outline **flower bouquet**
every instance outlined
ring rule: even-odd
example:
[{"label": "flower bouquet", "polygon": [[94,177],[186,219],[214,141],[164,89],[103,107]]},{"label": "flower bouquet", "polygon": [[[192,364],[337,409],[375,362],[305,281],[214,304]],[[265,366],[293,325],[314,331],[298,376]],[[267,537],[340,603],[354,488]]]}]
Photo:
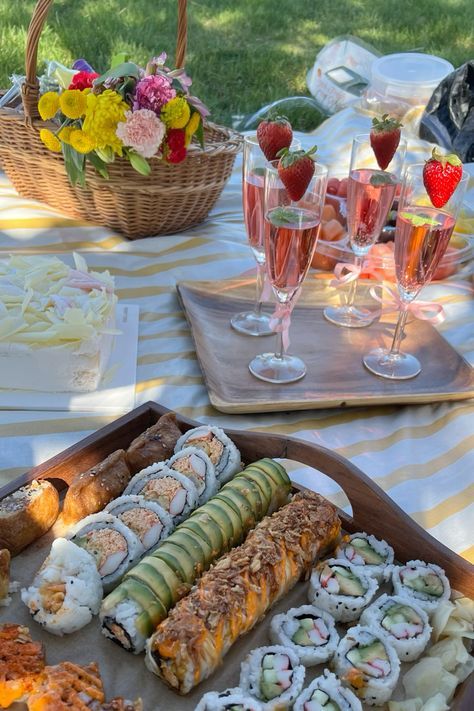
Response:
[{"label": "flower bouquet", "polygon": [[107,166],[118,156],[126,158],[135,170],[146,176],[151,173],[150,158],[156,157],[173,164],[182,162],[194,135],[204,148],[203,119],[210,113],[201,101],[188,92],[192,81],[183,69],[172,70],[165,66],[166,56],[164,52],[159,56],[150,60],[145,69],[130,61],[113,61],[110,69],[100,76],[84,59],[76,61],[71,70],[56,71],[55,76],[59,85],[57,91],[44,92],[38,101],[38,111],[43,121],[52,120],[56,125],[56,129],[44,128],[40,130],[40,139],[50,151],[63,153],[67,173],[72,184],[85,185],[85,165],[88,160],[103,178],[108,178]]}]

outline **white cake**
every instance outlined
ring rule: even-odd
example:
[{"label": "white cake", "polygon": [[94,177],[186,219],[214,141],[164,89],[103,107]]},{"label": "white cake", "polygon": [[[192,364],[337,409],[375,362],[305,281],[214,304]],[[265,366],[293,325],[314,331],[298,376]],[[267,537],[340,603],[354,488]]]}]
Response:
[{"label": "white cake", "polygon": [[97,389],[110,357],[115,332],[115,308],[117,299],[114,293],[114,282],[109,273],[89,271],[85,259],[74,253],[75,269],[54,257],[14,255],[0,265],[0,388],[34,390],[48,392],[60,391],[87,392]]}]

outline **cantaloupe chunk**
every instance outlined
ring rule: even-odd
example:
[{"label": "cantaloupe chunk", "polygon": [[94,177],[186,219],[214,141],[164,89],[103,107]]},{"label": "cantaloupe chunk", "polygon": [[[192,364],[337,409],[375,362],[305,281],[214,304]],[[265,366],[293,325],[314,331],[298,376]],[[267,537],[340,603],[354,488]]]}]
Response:
[{"label": "cantaloupe chunk", "polygon": [[339,221],[335,219],[331,219],[325,223],[323,223],[321,227],[320,238],[327,241],[335,241],[341,238],[344,234],[344,230],[342,226]]}]

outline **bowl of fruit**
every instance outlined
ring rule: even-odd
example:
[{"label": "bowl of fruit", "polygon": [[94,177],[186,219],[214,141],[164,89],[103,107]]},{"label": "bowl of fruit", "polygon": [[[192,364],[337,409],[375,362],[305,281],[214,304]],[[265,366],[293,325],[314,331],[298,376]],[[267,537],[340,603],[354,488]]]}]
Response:
[{"label": "bowl of fruit", "polygon": [[[338,262],[354,263],[354,255],[349,243],[346,224],[347,210],[346,200],[347,194],[347,178],[331,177],[328,181],[325,205],[322,214],[320,233],[312,263],[312,268],[324,271],[332,271]],[[441,280],[456,273],[462,266],[474,257],[474,210],[465,205],[456,225],[448,247],[434,275],[434,279]],[[395,202],[387,222],[377,242],[371,249],[360,277],[395,281],[394,246],[394,238],[397,206]]]}]

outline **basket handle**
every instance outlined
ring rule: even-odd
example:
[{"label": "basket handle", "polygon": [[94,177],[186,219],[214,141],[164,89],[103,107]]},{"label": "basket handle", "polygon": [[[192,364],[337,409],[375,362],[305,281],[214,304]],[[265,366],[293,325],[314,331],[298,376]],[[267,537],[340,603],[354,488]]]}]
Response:
[{"label": "basket handle", "polygon": [[[26,46],[26,79],[22,87],[22,100],[27,123],[31,123],[35,119],[40,118],[37,107],[39,96],[39,84],[37,78],[37,54],[40,37],[50,8],[55,0],[37,0],[28,31]],[[187,47],[187,0],[178,0],[178,18],[176,52],[175,64],[178,69],[184,67]]]}]

